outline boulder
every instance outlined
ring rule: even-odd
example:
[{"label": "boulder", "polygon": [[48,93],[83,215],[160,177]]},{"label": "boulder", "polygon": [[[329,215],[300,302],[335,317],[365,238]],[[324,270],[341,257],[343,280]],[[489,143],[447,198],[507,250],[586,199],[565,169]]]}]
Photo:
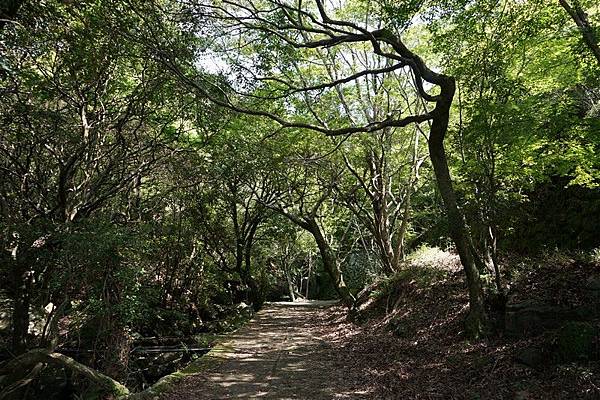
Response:
[{"label": "boulder", "polygon": [[600,276],[591,276],[586,280],[586,284],[585,288],[589,291],[594,292],[598,292],[595,294],[600,294]]},{"label": "boulder", "polygon": [[504,329],[506,336],[519,337],[525,337],[539,334],[546,330],[559,328],[568,322],[577,322],[588,321],[596,318],[600,318],[600,276],[592,275],[586,279],[585,283],[582,285],[584,298],[581,305],[573,308],[561,306],[555,306],[537,301],[508,302],[505,310]]},{"label": "boulder", "polygon": [[585,289],[586,301],[586,306],[589,310],[591,317],[600,317],[600,276],[590,276],[586,281]]},{"label": "boulder", "polygon": [[565,363],[577,361],[593,361],[600,360],[600,326],[587,322],[566,322],[562,327],[558,329],[551,335],[546,338],[543,343],[521,349],[515,354],[515,360],[520,363],[535,369],[541,369],[546,365]]},{"label": "boulder", "polygon": [[596,360],[600,359],[600,328],[592,323],[584,322],[569,322],[559,329],[557,334],[555,350],[556,361],[561,362],[566,362],[582,360]]},{"label": "boulder", "polygon": [[544,350],[540,347],[532,346],[533,347],[528,347],[521,350],[515,355],[515,360],[520,363],[532,368],[537,369],[541,368],[546,364],[548,360],[548,356]]},{"label": "boulder", "polygon": [[507,304],[506,308],[505,323],[505,335],[515,337],[524,337],[538,334],[549,329],[555,329],[561,326],[568,321],[581,320],[582,316],[576,310],[565,307],[553,306],[536,302],[527,301],[518,303]]}]

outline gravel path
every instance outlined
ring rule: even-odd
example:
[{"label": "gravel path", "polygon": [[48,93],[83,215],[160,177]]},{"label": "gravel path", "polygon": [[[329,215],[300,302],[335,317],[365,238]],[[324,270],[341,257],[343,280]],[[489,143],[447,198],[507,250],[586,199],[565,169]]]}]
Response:
[{"label": "gravel path", "polygon": [[272,303],[265,306],[248,325],[231,335],[225,344],[231,349],[223,353],[225,361],[217,364],[200,373],[189,376],[160,397],[164,399],[344,399],[371,398],[365,393],[348,392],[360,372],[360,368],[347,369],[352,362],[339,357],[334,346],[326,339],[328,307],[333,303],[321,302],[305,302],[303,303]]}]

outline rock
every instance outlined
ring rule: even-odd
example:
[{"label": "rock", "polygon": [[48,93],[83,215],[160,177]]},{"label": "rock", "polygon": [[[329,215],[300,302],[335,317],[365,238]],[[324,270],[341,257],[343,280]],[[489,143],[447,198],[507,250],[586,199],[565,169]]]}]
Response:
[{"label": "rock", "polygon": [[587,305],[590,310],[590,315],[587,317],[600,317],[600,276],[590,276],[586,281],[585,290],[586,288],[586,299]]},{"label": "rock", "polygon": [[599,347],[600,341],[600,329],[592,324],[585,322],[569,322],[560,329],[557,333],[555,354],[558,362],[567,362],[581,360],[596,360],[600,359],[600,351]]},{"label": "rock", "polygon": [[515,357],[515,360],[520,363],[532,368],[537,369],[544,365],[547,361],[548,357],[541,348],[537,347],[527,347],[519,352]]},{"label": "rock", "polygon": [[528,391],[524,390],[520,391],[519,391],[514,394],[514,400],[528,400],[532,398],[530,393]]},{"label": "rock", "polygon": [[514,304],[509,304],[506,308],[506,315],[504,321],[504,329],[507,336],[522,337],[539,334],[547,329],[557,328],[561,323],[562,315],[564,310],[546,305],[542,304],[537,304],[529,302]]},{"label": "rock", "polygon": [[590,320],[591,319],[600,317],[600,304],[591,301],[586,304],[581,305],[574,310],[578,317],[577,320],[582,321]]},{"label": "rock", "polygon": [[562,363],[585,360],[588,361],[600,360],[600,327],[587,322],[568,322],[558,330],[551,343],[547,340],[545,344],[540,344],[522,349],[515,356],[516,361],[527,366],[535,369],[539,369],[551,363]]},{"label": "rock", "polygon": [[389,323],[389,327],[391,331],[395,333],[398,337],[403,338],[407,338],[411,336],[414,332],[399,318],[393,318]]},{"label": "rock", "polygon": [[586,286],[585,286],[587,290],[600,292],[600,276],[590,276],[586,281]]},{"label": "rock", "polygon": [[561,326],[568,321],[581,320],[582,316],[576,310],[564,307],[551,306],[546,304],[527,301],[525,302],[507,304],[506,308],[505,323],[505,335],[515,337],[524,337],[532,335],[536,335],[548,329],[555,329]]}]

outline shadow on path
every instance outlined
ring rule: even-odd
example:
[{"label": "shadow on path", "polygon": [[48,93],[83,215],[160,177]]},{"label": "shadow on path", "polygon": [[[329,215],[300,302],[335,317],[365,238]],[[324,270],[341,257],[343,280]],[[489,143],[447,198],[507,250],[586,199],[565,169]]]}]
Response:
[{"label": "shadow on path", "polygon": [[321,329],[326,321],[324,317],[327,313],[327,309],[333,302],[271,303],[266,305],[247,326],[229,336],[225,343],[229,349],[222,353],[226,361],[213,366],[202,372],[188,377],[162,395],[161,399],[346,399],[369,398],[368,394],[351,392],[347,383],[356,381],[354,374],[360,373],[360,368],[345,369],[345,366],[353,361],[331,356],[336,349],[322,338]]}]

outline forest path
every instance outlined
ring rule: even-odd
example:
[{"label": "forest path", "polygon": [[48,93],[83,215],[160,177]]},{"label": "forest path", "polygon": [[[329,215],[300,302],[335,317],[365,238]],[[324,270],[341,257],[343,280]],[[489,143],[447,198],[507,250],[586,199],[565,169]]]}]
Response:
[{"label": "forest path", "polygon": [[269,303],[244,327],[229,336],[221,348],[223,361],[210,366],[203,371],[187,377],[159,397],[163,399],[348,399],[365,398],[364,394],[348,392],[349,383],[358,377],[353,374],[360,374],[360,368],[347,368],[353,363],[337,356],[335,346],[326,339],[328,309],[332,302],[308,302],[299,303]]}]

